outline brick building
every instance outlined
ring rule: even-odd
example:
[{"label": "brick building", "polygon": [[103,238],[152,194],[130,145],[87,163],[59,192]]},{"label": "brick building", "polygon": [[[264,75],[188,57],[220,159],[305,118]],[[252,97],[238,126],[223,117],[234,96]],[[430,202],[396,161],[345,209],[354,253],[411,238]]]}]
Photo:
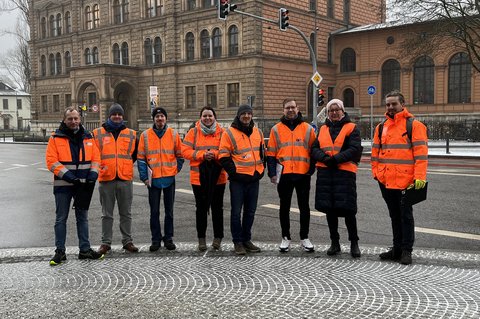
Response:
[{"label": "brick building", "polygon": [[[158,86],[159,104],[167,108],[170,124],[182,130],[198,117],[199,108],[207,104],[216,107],[219,120],[230,123],[239,104],[247,102],[247,96],[254,96],[254,115],[260,126],[266,128],[278,119],[281,113],[280,102],[287,96],[295,96],[303,113],[312,119],[312,86],[309,82],[313,72],[309,50],[301,37],[291,30],[281,32],[277,25],[232,12],[225,21],[218,19],[214,0],[141,0],[137,1],[111,0],[74,1],[69,0],[31,0],[31,49],[33,74],[32,83],[32,112],[36,128],[56,128],[66,105],[86,105],[90,109],[84,121],[91,126],[98,126],[104,119],[109,105],[114,101],[124,105],[127,120],[132,128],[143,129],[151,124],[149,86]],[[322,87],[328,88],[329,98],[337,94],[337,51],[338,45],[333,46],[331,32],[384,21],[385,5],[383,0],[273,1],[230,1],[237,4],[239,10],[274,20],[278,19],[278,10],[281,6],[289,9],[290,24],[299,27],[316,50],[318,69],[323,77]],[[345,74],[340,74],[341,83],[346,83]]]}]

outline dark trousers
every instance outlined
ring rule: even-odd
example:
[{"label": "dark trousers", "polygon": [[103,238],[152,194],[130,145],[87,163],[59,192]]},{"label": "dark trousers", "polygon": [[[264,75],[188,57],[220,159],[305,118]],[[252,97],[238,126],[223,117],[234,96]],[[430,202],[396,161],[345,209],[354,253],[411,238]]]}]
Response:
[{"label": "dark trousers", "polygon": [[[257,204],[259,189],[259,181],[250,182],[246,183],[232,180],[229,184],[231,200],[231,218],[230,223],[231,227],[232,239],[233,243],[239,243],[246,242],[251,240],[251,230],[253,225]],[[242,214],[242,207],[243,209],[243,217]]]},{"label": "dark trousers", "polygon": [[[174,231],[173,220],[173,214],[175,191],[175,181],[168,187],[163,189],[154,187],[149,187],[148,190],[150,209],[150,227],[152,235],[152,244],[159,244],[162,240],[167,241],[172,239]],[[165,212],[164,223],[164,231],[165,235],[162,239],[162,236],[160,221],[160,203],[162,190],[164,197],[164,208]]]},{"label": "dark trousers", "polygon": [[307,175],[300,176],[298,175],[284,174],[281,178],[277,188],[280,200],[280,209],[279,214],[282,234],[282,238],[286,237],[290,240],[290,212],[293,190],[295,189],[297,197],[297,200],[300,212],[300,239],[304,239],[308,238],[309,233],[310,211],[309,202],[310,184],[311,176]]},{"label": "dark trousers", "polygon": [[[348,234],[348,241],[359,241],[357,230],[357,225],[356,216],[353,214],[345,216],[345,223],[347,228]],[[333,213],[327,213],[326,215],[329,229],[330,233],[330,238],[332,241],[341,239],[338,232],[338,216]]]},{"label": "dark trousers", "polygon": [[393,236],[393,247],[396,249],[406,250],[411,252],[412,250],[415,237],[414,228],[414,224],[413,209],[411,205],[402,205],[402,191],[397,189],[387,189],[383,184],[379,183],[382,194],[382,196],[386,202],[391,220]]},{"label": "dark trousers", "polygon": [[225,189],[225,184],[215,185],[211,201],[211,203],[208,203],[208,199],[203,188],[199,185],[191,185],[194,193],[196,205],[196,226],[198,238],[206,238],[206,233],[208,218],[207,218],[209,207],[211,210],[214,238],[224,238],[223,212],[223,201]]}]

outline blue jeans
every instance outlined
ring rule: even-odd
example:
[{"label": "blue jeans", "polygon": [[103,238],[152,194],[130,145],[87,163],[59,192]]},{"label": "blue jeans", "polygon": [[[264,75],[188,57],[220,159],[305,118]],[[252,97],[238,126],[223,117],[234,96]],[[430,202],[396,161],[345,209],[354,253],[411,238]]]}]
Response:
[{"label": "blue jeans", "polygon": [[[230,181],[229,188],[230,186],[231,206],[231,227],[232,239],[234,243],[239,243],[246,242],[251,240],[251,231],[254,220],[257,204],[259,189],[259,180],[250,183],[246,183],[235,181]],[[242,216],[242,206],[243,208],[243,219]]]},{"label": "blue jeans", "polygon": [[[164,242],[172,239],[174,232],[173,217],[173,213],[175,193],[175,181],[169,187],[161,189],[162,188],[150,187],[148,189],[150,209],[150,227],[152,235],[152,244],[160,244],[163,238]],[[160,221],[160,203],[162,190],[163,190],[164,200],[164,208],[165,212],[164,223],[164,229],[165,235],[162,239],[162,235]]]},{"label": "blue jeans", "polygon": [[[56,217],[54,229],[55,235],[55,244],[57,249],[60,250],[65,251],[65,246],[67,229],[66,225],[73,196],[73,192],[55,193]],[[79,240],[79,247],[80,251],[86,251],[90,249],[88,222],[88,210],[78,209],[76,207],[75,211],[77,231],[77,235]]]}]

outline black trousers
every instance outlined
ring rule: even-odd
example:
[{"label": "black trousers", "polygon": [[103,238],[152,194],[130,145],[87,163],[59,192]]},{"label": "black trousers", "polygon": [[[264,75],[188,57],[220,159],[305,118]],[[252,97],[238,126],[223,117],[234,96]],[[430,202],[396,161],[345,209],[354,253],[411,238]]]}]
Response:
[{"label": "black trousers", "polygon": [[214,238],[224,238],[223,209],[223,201],[225,189],[225,184],[215,185],[211,203],[209,204],[205,192],[200,185],[191,185],[194,193],[196,205],[196,226],[198,238],[205,238],[206,234],[208,219],[208,209],[211,208],[211,212],[213,228]]},{"label": "black trousers", "polygon": [[309,233],[310,211],[309,202],[310,184],[311,176],[307,175],[286,174],[281,176],[280,182],[277,187],[277,191],[280,199],[280,210],[279,214],[282,233],[282,238],[286,237],[290,239],[290,216],[291,201],[294,188],[297,195],[297,200],[300,212],[300,239],[304,239],[308,238]]},{"label": "black trousers", "polygon": [[[345,216],[345,223],[347,228],[348,234],[348,241],[359,241],[357,230],[357,225],[356,216],[353,214]],[[330,233],[330,238],[333,242],[333,240],[339,240],[340,238],[338,231],[338,216],[334,213],[327,213],[326,216],[329,229]]]}]

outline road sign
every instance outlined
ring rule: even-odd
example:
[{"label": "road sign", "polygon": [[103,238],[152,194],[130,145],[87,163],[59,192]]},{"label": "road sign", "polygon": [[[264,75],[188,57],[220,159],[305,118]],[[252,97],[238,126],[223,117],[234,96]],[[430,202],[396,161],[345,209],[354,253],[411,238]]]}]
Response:
[{"label": "road sign", "polygon": [[370,95],[374,95],[376,92],[376,87],[372,85],[370,85],[367,90],[369,96]]},{"label": "road sign", "polygon": [[93,104],[91,108],[93,112],[98,112],[98,106],[95,104]]},{"label": "road sign", "polygon": [[318,85],[322,82],[323,78],[318,72],[315,72],[312,77],[311,79],[314,84],[318,87]]}]

